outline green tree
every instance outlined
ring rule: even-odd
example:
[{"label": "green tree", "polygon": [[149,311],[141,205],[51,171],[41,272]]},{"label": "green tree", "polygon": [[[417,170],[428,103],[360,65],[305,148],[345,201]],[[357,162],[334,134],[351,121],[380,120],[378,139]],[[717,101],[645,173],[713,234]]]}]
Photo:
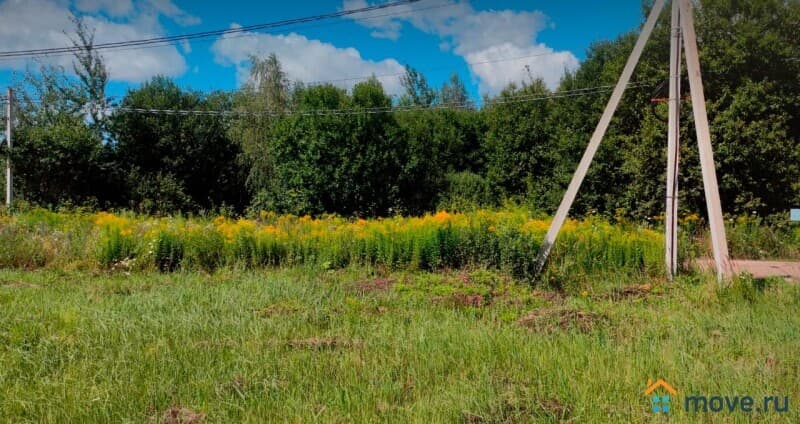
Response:
[{"label": "green tree", "polygon": [[437,100],[437,93],[435,89],[429,86],[424,75],[408,65],[406,65],[404,74],[399,78],[404,91],[399,100],[398,105],[403,107],[412,106],[432,106]]},{"label": "green tree", "polygon": [[281,116],[289,111],[292,98],[288,79],[276,54],[271,54],[265,60],[251,55],[250,78],[233,96],[233,110],[241,114],[230,126],[230,137],[239,144],[241,149],[240,164],[246,174],[246,184],[252,195],[257,196],[259,191],[272,184],[274,176],[274,166],[273,157],[269,154],[270,148],[269,143],[274,124]]},{"label": "green tree", "polygon": [[[396,180],[399,173],[400,149],[397,137],[397,126],[391,114],[357,113],[366,109],[390,107],[391,101],[377,80],[372,79],[355,86],[351,97],[343,90],[329,85],[296,88],[292,96],[297,111],[275,121],[264,153],[273,158],[274,166],[272,177],[258,191],[255,207],[301,214],[331,212],[361,216],[384,215],[390,213],[397,204],[397,191]],[[345,114],[324,113],[320,111],[345,109],[352,112]]]},{"label": "green tree", "polygon": [[72,100],[65,95],[65,88],[70,84],[60,67],[43,67],[36,72],[30,71],[17,83],[15,116],[17,121],[14,133],[13,159],[16,197],[44,206],[57,206],[65,203],[76,204],[94,204],[109,198],[111,191],[103,176],[107,169],[103,165],[108,162],[108,153],[98,134],[88,126],[82,114],[76,112]]},{"label": "green tree", "polygon": [[417,214],[434,209],[448,189],[448,174],[465,171],[483,172],[484,157],[481,148],[481,141],[484,130],[482,116],[478,111],[470,110],[447,109],[403,111],[395,115],[400,126],[403,150],[402,172],[400,176],[400,195],[405,212]]},{"label": "green tree", "polygon": [[79,106],[79,110],[88,116],[90,126],[99,133],[106,131],[106,110],[109,100],[106,96],[106,88],[108,81],[108,72],[104,61],[94,47],[94,39],[95,31],[87,26],[82,18],[72,17],[75,28],[75,32],[72,41],[73,45],[77,50],[74,55],[73,70],[77,78],[77,84],[68,85],[67,96],[75,104]]},{"label": "green tree", "polygon": [[466,88],[457,73],[452,73],[448,81],[444,82],[439,93],[439,100],[441,104],[446,105],[455,105],[453,106],[465,105],[468,103],[469,99]]},{"label": "green tree", "polygon": [[[243,180],[236,162],[240,151],[238,145],[229,139],[226,120],[219,116],[154,114],[131,112],[119,112],[112,119],[111,126],[119,168],[123,171],[128,189],[127,204],[143,212],[164,213],[213,208],[223,206],[241,207],[244,201]],[[155,77],[140,87],[127,93],[120,104],[123,108],[140,109],[214,111],[231,109],[231,103],[228,95],[221,93],[205,95],[192,91],[185,91],[168,78]]]},{"label": "green tree", "polygon": [[549,102],[546,98],[550,93],[541,80],[535,80],[521,86],[512,84],[501,92],[497,97],[486,100],[485,115],[487,129],[484,141],[484,150],[486,154],[486,171],[487,179],[501,197],[522,197],[531,196],[533,205],[540,207],[541,188],[550,179],[554,165],[554,144],[555,140],[550,120]]}]

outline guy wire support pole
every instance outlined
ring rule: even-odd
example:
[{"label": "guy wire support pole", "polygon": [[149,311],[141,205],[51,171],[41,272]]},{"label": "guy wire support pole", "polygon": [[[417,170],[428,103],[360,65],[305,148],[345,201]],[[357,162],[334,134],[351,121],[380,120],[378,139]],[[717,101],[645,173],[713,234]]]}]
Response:
[{"label": "guy wire support pole", "polygon": [[656,0],[644,25],[636,43],[593,134],[581,160],[547,232],[542,244],[534,271],[536,278],[541,274],[557,236],[567,217],[569,211],[602,139],[619,104],[624,91],[639,60],[645,45],[651,34],[653,29],[664,6],[665,0]]}]

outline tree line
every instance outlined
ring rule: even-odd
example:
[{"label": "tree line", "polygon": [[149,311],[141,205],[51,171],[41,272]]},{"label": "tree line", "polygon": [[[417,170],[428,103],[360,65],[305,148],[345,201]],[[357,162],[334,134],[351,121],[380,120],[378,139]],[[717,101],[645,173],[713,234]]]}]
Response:
[{"label": "tree line", "polygon": [[[19,98],[13,155],[18,199],[46,207],[85,206],[97,208],[123,208],[158,214],[222,209],[239,213],[262,210],[300,214],[337,213],[350,216],[378,216],[421,213],[439,208],[458,209],[496,206],[511,200],[547,214],[554,211],[607,101],[608,93],[588,89],[615,84],[639,32],[593,43],[577,70],[567,73],[555,91],[534,77],[510,85],[496,95],[484,97],[481,106],[471,105],[464,85],[455,74],[440,87],[430,86],[422,73],[408,66],[402,80],[403,94],[394,100],[374,77],[345,90],[330,84],[308,85],[290,82],[276,55],[251,58],[250,80],[236,91],[203,93],[180,86],[167,77],[157,77],[126,93],[116,104],[121,110],[142,109],[247,112],[242,114],[176,115],[107,111],[107,73],[101,57],[93,48],[93,32],[77,19],[75,45],[81,48],[70,76],[60,67],[46,66],[28,72],[16,83]],[[795,36],[800,29],[800,2],[776,0],[749,1],[708,0],[695,10],[700,54],[723,207],[728,214],[775,214],[800,205],[800,49]],[[633,77],[637,83],[628,89],[578,196],[575,212],[641,219],[660,215],[663,209],[668,105],[651,100],[667,96],[670,20],[666,13],[660,20]],[[682,112],[680,203],[683,213],[703,213],[705,206],[690,103],[685,102]]]}]

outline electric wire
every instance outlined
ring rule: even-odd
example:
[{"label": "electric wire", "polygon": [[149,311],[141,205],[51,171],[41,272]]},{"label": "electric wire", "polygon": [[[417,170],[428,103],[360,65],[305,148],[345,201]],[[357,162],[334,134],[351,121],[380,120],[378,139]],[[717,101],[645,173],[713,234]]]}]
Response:
[{"label": "electric wire", "polygon": [[[93,50],[105,50],[136,46],[144,46],[156,44],[169,44],[188,40],[256,31],[342,17],[416,3],[423,0],[400,0],[392,2],[373,5],[355,9],[351,9],[317,15],[232,28],[169,36],[157,37],[146,39],[100,43],[93,45]],[[82,50],[82,46],[69,46],[65,47],[21,50],[0,52],[0,58],[14,58],[61,53],[75,53]]]},{"label": "electric wire", "polygon": [[[471,109],[475,107],[475,102],[471,100],[463,102],[440,103],[427,106],[422,105],[363,108],[268,111],[222,110],[172,109],[136,108],[121,106],[111,106],[101,109],[107,113],[134,113],[152,115],[187,116],[211,116],[235,118],[252,117],[316,116],[341,116],[392,113],[425,110],[458,109]],[[537,94],[502,97],[487,100],[484,105],[488,106],[533,102],[607,93],[612,90],[612,86],[598,86],[545,94]],[[627,88],[632,89],[653,87],[651,83],[639,82],[628,83]]]}]

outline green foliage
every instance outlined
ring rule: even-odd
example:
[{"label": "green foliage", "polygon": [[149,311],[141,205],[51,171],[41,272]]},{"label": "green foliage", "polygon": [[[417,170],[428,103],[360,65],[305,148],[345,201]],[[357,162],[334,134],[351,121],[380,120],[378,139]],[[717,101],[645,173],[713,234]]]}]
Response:
[{"label": "green foliage", "polygon": [[[185,246],[184,245],[184,239],[181,235],[167,231],[163,231],[158,233],[152,244],[152,254],[156,267],[163,272],[171,272],[177,269],[181,265],[184,255]],[[202,258],[207,260],[199,262],[200,267],[208,267],[208,258]]]},{"label": "green foliage", "polygon": [[215,231],[195,231],[183,234],[183,260],[182,264],[185,268],[201,270],[207,272],[211,272],[215,270],[224,263],[225,249],[223,236],[219,233]]},{"label": "green foliage", "polygon": [[404,91],[399,100],[399,106],[432,106],[437,100],[437,93],[435,89],[429,86],[424,75],[410,66],[406,64],[405,72],[399,79]]},{"label": "green foliage", "polygon": [[[341,115],[313,114],[319,110],[381,108],[390,107],[391,101],[377,80],[370,80],[356,85],[350,97],[342,90],[329,85],[297,88],[293,93],[295,105],[299,112],[271,123],[269,137],[262,142],[262,155],[269,157],[269,168],[257,173],[270,177],[258,179],[256,186],[251,185],[255,192],[254,209],[269,210],[299,214],[333,212],[349,215],[362,215],[371,216],[388,214],[397,203],[397,179],[402,151],[396,135],[398,130],[392,114],[367,114]],[[313,113],[306,116],[303,111]]]},{"label": "green foliage", "polygon": [[[120,169],[124,176],[128,190],[126,197],[128,206],[143,212],[171,212],[213,208],[228,204],[241,207],[241,179],[236,160],[241,149],[227,137],[227,125],[222,118],[207,116],[180,116],[121,113],[113,117],[111,128],[116,142],[114,146]],[[221,92],[208,95],[183,90],[168,78],[156,77],[139,88],[129,91],[120,105],[127,108],[201,110],[230,109],[230,98]]]},{"label": "green foliage", "polygon": [[19,226],[13,225],[4,225],[0,230],[0,267],[5,268],[12,268],[33,269],[42,267],[52,260],[52,256],[53,252],[49,252],[43,242],[42,238],[37,236],[33,236],[30,232]]},{"label": "green foliage", "polygon": [[[507,200],[546,214],[555,211],[608,99],[608,91],[595,89],[615,84],[638,35],[637,31],[592,44],[579,68],[566,74],[555,90],[534,79],[508,85],[501,93],[487,95],[480,109],[470,108],[465,84],[454,74],[437,89],[418,71],[408,66],[401,80],[403,93],[395,103],[374,77],[347,90],[330,85],[310,86],[291,84],[277,56],[251,57],[250,78],[237,92],[200,94],[160,76],[125,94],[118,105],[127,108],[243,112],[232,119],[216,116],[119,113],[109,118],[98,108],[109,103],[105,95],[107,76],[102,59],[93,48],[93,30],[76,20],[76,77],[68,77],[61,68],[43,68],[17,83],[20,101],[15,159],[20,199],[41,206],[123,207],[154,214],[229,209],[235,212],[269,210],[302,214],[334,213],[363,216],[428,213],[440,205],[461,209],[471,204],[490,205]],[[800,205],[800,59],[795,36],[800,4],[780,0],[742,1],[712,0],[696,5],[695,14],[704,84],[723,208],[728,215],[772,215]],[[669,13],[662,14],[586,178],[571,212],[577,216],[595,215],[643,221],[662,215],[664,194],[667,105],[651,102],[652,98],[666,97],[670,38]],[[681,116],[680,213],[703,215],[705,202],[691,111],[685,101]]]},{"label": "green foliage", "polygon": [[136,251],[136,241],[129,231],[115,227],[109,227],[100,229],[101,235],[97,245],[97,259],[102,267],[107,268],[123,265],[122,262],[134,259]]},{"label": "green foliage", "polygon": [[483,159],[480,143],[483,126],[482,116],[474,110],[423,110],[397,114],[397,120],[400,127],[400,144],[404,147],[402,151],[402,169],[398,177],[398,182],[402,209],[404,213],[419,214],[433,210],[448,188],[447,174],[458,172],[482,172]]},{"label": "green foliage", "polygon": [[438,209],[442,210],[457,211],[471,211],[496,205],[491,187],[488,181],[480,175],[467,171],[462,172],[451,173],[446,176],[447,180],[447,189],[439,203]]},{"label": "green foliage", "polygon": [[102,142],[101,136],[85,122],[80,106],[73,101],[70,93],[75,91],[74,85],[63,77],[61,68],[43,67],[36,72],[28,72],[23,79],[17,83],[16,96],[14,143],[12,159],[14,164],[16,197],[41,205],[54,207],[66,203],[74,205],[93,204],[99,200],[105,201],[112,197],[112,188],[104,176],[109,174],[110,151]]},{"label": "green foliage", "polygon": [[[258,268],[303,265],[332,269],[366,265],[401,270],[431,270],[476,266],[502,270],[521,280],[533,281],[535,261],[548,221],[531,217],[522,208],[494,211],[479,210],[467,213],[440,212],[415,218],[399,217],[364,220],[347,219],[333,215],[317,218],[263,213],[256,219],[161,217],[101,213],[83,214],[57,213],[35,210],[5,218],[0,224],[0,237],[8,242],[4,251],[0,248],[0,267],[37,268],[51,265],[70,268],[105,270],[156,270],[164,272],[200,270],[211,272],[221,267]],[[563,280],[607,273],[654,276],[663,274],[662,234],[632,226],[614,226],[597,218],[583,222],[569,221],[553,252],[551,261],[553,271]]]}]

